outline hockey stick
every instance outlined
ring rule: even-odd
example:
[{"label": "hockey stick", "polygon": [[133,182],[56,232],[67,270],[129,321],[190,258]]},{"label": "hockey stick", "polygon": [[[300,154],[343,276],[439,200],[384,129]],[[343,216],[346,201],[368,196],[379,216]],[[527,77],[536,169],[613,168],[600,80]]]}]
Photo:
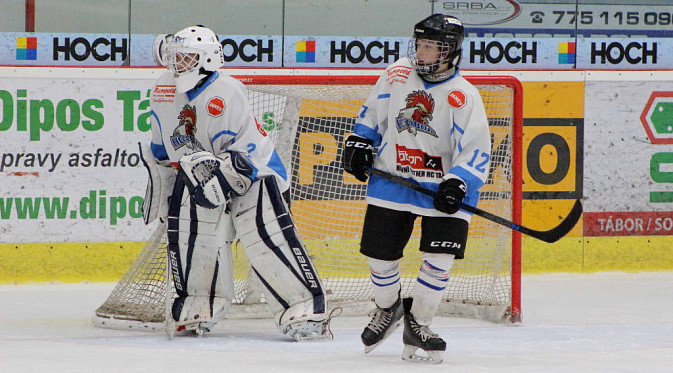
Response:
[{"label": "hockey stick", "polygon": [[[538,231],[520,225],[475,207],[459,202],[454,203],[455,206],[463,210],[482,217],[486,219],[511,229],[548,243],[552,243],[557,241],[568,233],[577,223],[582,213],[582,206],[580,200],[576,200],[574,205],[570,212],[566,217],[558,226],[546,231]],[[366,172],[379,176],[401,185],[432,197],[435,197],[435,192],[425,188],[413,181],[373,168],[366,168]]]}]

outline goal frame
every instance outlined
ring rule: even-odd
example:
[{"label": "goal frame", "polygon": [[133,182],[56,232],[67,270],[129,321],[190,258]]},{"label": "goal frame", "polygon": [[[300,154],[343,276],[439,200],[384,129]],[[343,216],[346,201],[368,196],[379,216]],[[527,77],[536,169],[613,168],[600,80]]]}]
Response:
[{"label": "goal frame", "polygon": [[[523,88],[520,81],[513,76],[499,75],[487,75],[483,76],[465,75],[465,79],[475,86],[482,85],[500,85],[510,87],[513,92],[513,111],[512,116],[513,120],[512,173],[512,196],[513,202],[512,221],[520,226],[522,219],[522,142],[523,112]],[[375,85],[380,75],[240,75],[232,74],[232,76],[247,85],[324,85],[328,84],[339,85]],[[522,321],[521,296],[521,233],[513,230],[512,235],[511,282],[511,310],[510,321],[514,323]]]}]

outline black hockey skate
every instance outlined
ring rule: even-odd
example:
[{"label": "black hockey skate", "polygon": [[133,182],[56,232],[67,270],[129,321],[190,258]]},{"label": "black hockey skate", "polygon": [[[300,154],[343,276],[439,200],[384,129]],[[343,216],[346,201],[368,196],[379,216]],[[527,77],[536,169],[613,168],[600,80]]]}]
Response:
[{"label": "black hockey skate", "polygon": [[[446,349],[446,342],[436,334],[432,332],[428,326],[418,324],[415,318],[411,313],[412,298],[406,298],[403,300],[404,312],[404,327],[403,342],[405,346],[402,355],[402,359],[408,361],[438,364],[442,362],[444,352]],[[427,356],[418,355],[416,352],[419,348],[426,352]]]},{"label": "black hockey skate", "polygon": [[401,300],[398,296],[397,301],[389,308],[382,309],[378,307],[370,312],[369,316],[372,316],[372,319],[361,335],[361,339],[365,347],[365,353],[369,353],[374,349],[401,324],[401,320],[404,314],[404,311]]}]

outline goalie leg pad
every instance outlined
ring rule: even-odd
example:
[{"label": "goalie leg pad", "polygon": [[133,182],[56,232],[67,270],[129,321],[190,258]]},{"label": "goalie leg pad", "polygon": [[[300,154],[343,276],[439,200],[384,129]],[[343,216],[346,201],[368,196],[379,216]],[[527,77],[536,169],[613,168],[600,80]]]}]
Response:
[{"label": "goalie leg pad", "polygon": [[[314,315],[326,314],[327,306],[323,286],[294,225],[292,218],[273,177],[266,177],[254,183],[246,195],[234,199],[231,208],[231,213],[234,217],[234,225],[248,258],[260,281],[271,311],[281,320],[279,314],[295,305],[304,304],[298,308],[308,309],[312,312],[304,312],[308,320]],[[279,320],[279,327],[283,330],[287,324]]]},{"label": "goalie leg pad", "polygon": [[161,165],[155,158],[148,144],[139,142],[140,157],[148,173],[148,179],[145,197],[142,207],[143,217],[145,224],[149,224],[158,218],[164,221],[168,213],[168,199],[171,195],[176,178],[176,171],[171,167]]},{"label": "goalie leg pad", "polygon": [[196,204],[186,191],[183,181],[177,181],[171,201],[168,219],[168,252],[172,276],[178,297],[173,303],[172,315],[178,327],[183,326],[188,329],[196,329],[196,325],[208,330],[224,317],[233,298],[232,260],[229,248],[234,234],[230,216],[224,211],[224,206],[216,209],[206,209]]},{"label": "goalie leg pad", "polygon": [[253,167],[245,156],[234,152],[224,152],[218,156],[206,151],[202,151],[182,156],[179,161],[181,169],[180,174],[185,180],[188,188],[196,203],[205,208],[214,208],[225,204],[234,197],[244,195],[248,190],[252,183]]}]

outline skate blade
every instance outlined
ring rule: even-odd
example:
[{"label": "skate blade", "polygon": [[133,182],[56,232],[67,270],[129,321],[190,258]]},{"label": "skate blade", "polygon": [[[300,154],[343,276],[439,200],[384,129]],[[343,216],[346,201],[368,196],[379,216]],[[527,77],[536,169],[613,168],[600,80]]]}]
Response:
[{"label": "skate blade", "polygon": [[297,325],[293,328],[288,329],[285,333],[293,338],[298,342],[332,340],[334,337],[329,327],[329,321],[316,321],[308,320],[307,322],[301,325]]},{"label": "skate blade", "polygon": [[201,337],[211,331],[212,325],[208,323],[204,322],[192,322],[174,322],[167,326],[167,333],[169,336],[169,340],[176,336],[194,336]]},{"label": "skate blade", "polygon": [[366,354],[372,351],[378,346],[391,334],[401,325],[402,320],[400,320],[394,324],[386,333],[380,341],[372,345],[363,347]]},{"label": "skate blade", "polygon": [[427,351],[419,349],[427,354],[426,356],[420,355],[416,353],[419,348],[415,346],[405,345],[402,355],[403,360],[417,363],[438,364],[442,363],[443,359],[443,355],[444,351]]}]

